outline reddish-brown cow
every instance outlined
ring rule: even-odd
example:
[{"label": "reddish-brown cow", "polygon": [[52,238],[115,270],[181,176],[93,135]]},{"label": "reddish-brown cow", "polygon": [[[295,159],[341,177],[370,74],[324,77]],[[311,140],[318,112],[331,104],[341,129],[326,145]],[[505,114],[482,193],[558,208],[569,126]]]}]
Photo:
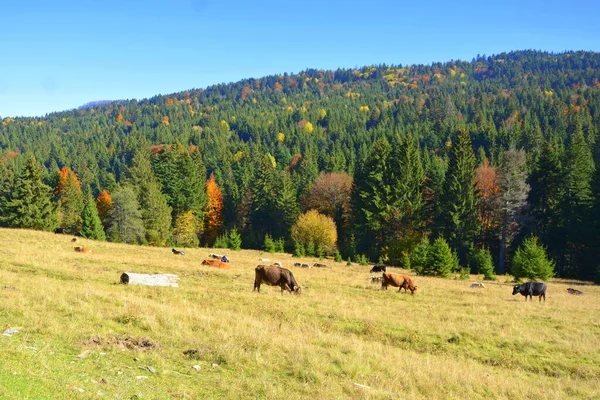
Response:
[{"label": "reddish-brown cow", "polygon": [[411,278],[407,275],[396,274],[385,272],[383,273],[382,288],[387,290],[387,286],[399,287],[399,293],[404,287],[405,291],[410,290],[413,295],[417,288],[413,283]]},{"label": "reddish-brown cow", "polygon": [[219,260],[211,260],[207,259],[203,261],[202,260],[202,265],[205,265],[212,266],[225,269],[229,269],[230,267],[228,263],[225,263]]}]

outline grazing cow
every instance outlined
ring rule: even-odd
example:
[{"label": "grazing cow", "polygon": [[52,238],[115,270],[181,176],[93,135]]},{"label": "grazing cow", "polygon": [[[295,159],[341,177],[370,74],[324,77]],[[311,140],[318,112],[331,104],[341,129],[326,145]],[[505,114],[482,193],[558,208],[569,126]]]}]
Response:
[{"label": "grazing cow", "polygon": [[177,250],[174,248],[172,248],[172,253],[176,255],[180,255],[185,256],[185,252],[183,251]]},{"label": "grazing cow", "polygon": [[576,289],[570,288],[568,288],[567,291],[569,294],[577,295],[581,295],[584,293],[581,291]]},{"label": "grazing cow", "polygon": [[204,265],[212,266],[225,269],[229,269],[230,267],[228,264],[223,262],[219,260],[205,259],[207,260],[203,260],[201,264]]},{"label": "grazing cow", "polygon": [[255,269],[255,275],[254,290],[260,292],[260,287],[262,283],[272,286],[279,286],[281,289],[281,294],[283,295],[284,290],[288,290],[290,293],[301,294],[301,288],[297,283],[291,271],[280,267],[274,266],[258,265]]},{"label": "grazing cow", "polygon": [[89,248],[88,248],[81,246],[75,246],[74,249],[77,252],[88,253],[92,253],[92,250]]},{"label": "grazing cow", "polygon": [[64,233],[64,228],[56,228],[54,231],[55,234],[64,234],[65,232]]},{"label": "grazing cow", "polygon": [[303,263],[300,265],[302,268],[311,268],[311,266],[309,264]]},{"label": "grazing cow", "polygon": [[322,268],[327,268],[329,267],[325,264],[319,263],[315,263],[314,262],[313,267]]},{"label": "grazing cow", "polygon": [[411,278],[407,275],[396,274],[384,272],[382,278],[383,278],[382,283],[382,288],[387,290],[387,286],[399,287],[399,293],[404,287],[405,291],[410,290],[413,296],[417,288],[413,283]]},{"label": "grazing cow", "polygon": [[371,268],[370,273],[381,272],[385,272],[387,271],[387,267],[384,265],[374,265],[372,269]]},{"label": "grazing cow", "polygon": [[470,288],[485,288],[485,285],[483,283],[479,282],[475,282],[470,285]]},{"label": "grazing cow", "polygon": [[519,285],[515,285],[513,288],[513,296],[519,293],[525,296],[525,300],[527,300],[528,295],[531,301],[533,296],[539,296],[539,300],[541,303],[542,296],[546,301],[546,293],[547,285],[542,282],[529,282]]},{"label": "grazing cow", "polygon": [[78,238],[77,237],[73,237],[71,240],[71,242],[77,242],[78,240]]},{"label": "grazing cow", "polygon": [[293,264],[295,267],[300,267],[303,265],[301,263],[297,262]]}]

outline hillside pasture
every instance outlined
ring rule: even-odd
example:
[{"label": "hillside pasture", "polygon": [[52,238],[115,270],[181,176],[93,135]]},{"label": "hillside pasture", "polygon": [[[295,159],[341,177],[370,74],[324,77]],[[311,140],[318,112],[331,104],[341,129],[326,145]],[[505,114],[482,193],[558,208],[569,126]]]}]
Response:
[{"label": "hillside pasture", "polygon": [[[313,264],[317,259],[247,250],[235,252],[224,249],[185,249],[186,256],[175,256],[169,248],[141,247],[80,239],[77,244],[92,249],[92,253],[75,252],[69,236],[23,230],[0,229],[0,330],[17,329],[13,336],[0,336],[0,399],[100,398],[187,399],[209,398],[320,399],[381,399],[600,398],[600,288],[586,283],[556,280],[548,283],[547,302],[527,301],[522,295],[512,296],[512,286],[504,276],[480,289],[469,288],[477,277],[464,281],[413,276],[418,289],[414,296],[369,283],[370,267],[323,261],[332,268],[293,268],[293,262]],[[280,294],[279,287],[262,286],[261,293],[253,292],[254,268],[264,256],[291,270],[304,291],[301,295]],[[117,283],[123,272],[177,274],[181,280],[178,288],[125,285]],[[200,265],[213,252],[227,254],[231,261],[229,270]],[[584,291],[584,296],[574,296],[567,293],[568,286]]]}]

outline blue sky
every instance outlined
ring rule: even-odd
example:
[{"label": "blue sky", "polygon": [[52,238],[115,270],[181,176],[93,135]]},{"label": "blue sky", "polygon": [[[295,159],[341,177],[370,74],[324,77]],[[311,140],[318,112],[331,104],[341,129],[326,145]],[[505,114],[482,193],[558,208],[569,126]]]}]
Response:
[{"label": "blue sky", "polygon": [[414,2],[392,1],[325,1],[307,0],[300,2],[275,1],[151,0],[105,0],[55,1],[5,0],[0,8],[0,117],[42,116],[50,112],[71,109],[93,100],[139,99],[248,78],[288,72],[295,73],[308,68],[330,69],[355,67],[372,64],[426,64],[454,59],[470,60],[478,54],[490,55],[512,50],[531,49],[559,52],[567,50],[600,50],[600,25],[597,20],[600,14],[596,1],[586,0],[571,3],[562,1],[442,1]]}]

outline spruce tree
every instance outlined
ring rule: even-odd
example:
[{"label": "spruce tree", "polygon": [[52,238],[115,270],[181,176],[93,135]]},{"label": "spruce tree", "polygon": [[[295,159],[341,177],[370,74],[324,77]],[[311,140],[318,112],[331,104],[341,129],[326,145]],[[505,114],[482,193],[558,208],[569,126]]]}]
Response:
[{"label": "spruce tree", "polygon": [[370,153],[355,176],[355,184],[352,194],[352,199],[354,214],[354,224],[356,240],[359,253],[366,253],[374,257],[378,256],[381,248],[386,238],[383,228],[385,227],[385,217],[389,209],[391,189],[386,180],[388,167],[388,160],[391,149],[389,142],[383,138],[374,143]]},{"label": "spruce tree", "polygon": [[102,223],[99,216],[96,204],[90,192],[87,196],[81,216],[82,224],[82,228],[80,232],[80,236],[88,239],[104,241],[106,237]]},{"label": "spruce tree", "polygon": [[457,138],[450,151],[450,159],[445,181],[446,181],[444,193],[442,199],[440,227],[450,246],[457,251],[460,261],[465,263],[467,253],[480,229],[478,217],[474,178],[475,174],[475,157],[472,149],[469,131],[463,129],[459,133]]},{"label": "spruce tree", "polygon": [[542,152],[535,162],[528,182],[531,188],[528,197],[528,203],[530,207],[530,213],[534,219],[534,232],[540,239],[541,243],[547,246],[549,255],[553,259],[558,259],[561,252],[564,233],[563,228],[564,224],[561,214],[560,207],[563,195],[563,188],[560,183],[563,175],[562,159],[562,149],[558,146],[547,143],[543,146]]},{"label": "spruce tree", "polygon": [[143,242],[144,238],[144,227],[142,219],[142,214],[139,209],[139,205],[134,190],[130,187],[124,186],[115,191],[112,197],[113,202],[107,217],[108,223],[108,234],[110,238],[125,243],[131,243],[135,244]]},{"label": "spruce tree", "polygon": [[79,232],[81,228],[81,215],[84,205],[84,197],[81,190],[81,184],[75,172],[68,167],[64,167],[58,172],[59,178],[56,190],[58,197],[60,220],[60,226],[64,229],[66,233],[75,234]]},{"label": "spruce tree", "polygon": [[0,163],[0,227],[6,226],[5,216],[8,215],[8,211],[7,206],[10,199],[10,195],[12,191],[13,185],[14,175],[12,169],[7,168],[3,163]]},{"label": "spruce tree", "polygon": [[33,155],[30,155],[27,159],[26,163],[21,172],[15,180],[13,190],[9,197],[5,207],[5,213],[3,218],[7,226],[39,230],[53,230],[57,224],[56,206],[52,201],[52,188],[45,184],[42,179],[42,169]]},{"label": "spruce tree", "polygon": [[151,153],[147,146],[143,146],[137,151],[132,160],[132,164],[128,170],[124,182],[131,186],[135,193],[141,210],[143,224],[145,229],[145,238],[148,243],[152,245],[163,246],[170,239],[171,233],[171,209],[168,204],[160,189],[160,185],[152,169],[150,159]]},{"label": "spruce tree", "polygon": [[586,229],[588,225],[586,219],[590,214],[590,209],[593,203],[591,182],[595,167],[590,149],[580,129],[572,135],[565,153],[562,185],[563,197],[560,206],[562,217],[564,221],[564,235],[562,239],[565,244],[562,257],[558,260],[561,275],[567,277],[579,277],[584,266],[583,247],[587,234]]}]

